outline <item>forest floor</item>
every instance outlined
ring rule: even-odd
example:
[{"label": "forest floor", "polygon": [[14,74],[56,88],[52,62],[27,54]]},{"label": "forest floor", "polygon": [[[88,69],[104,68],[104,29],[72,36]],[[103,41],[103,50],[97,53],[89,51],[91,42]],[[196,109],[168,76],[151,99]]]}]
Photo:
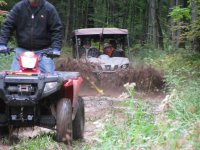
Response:
[{"label": "forest floor", "polygon": [[[88,143],[87,144],[87,145],[94,144],[94,143],[99,141],[98,137],[98,133],[100,133],[102,129],[103,131],[104,124],[112,115],[113,111],[117,109],[125,109],[118,105],[126,99],[126,94],[121,93],[123,94],[116,97],[94,96],[84,97],[86,112],[86,120],[84,141],[78,143],[79,146],[76,145],[76,149],[78,150],[80,145]],[[161,93],[146,93],[136,92],[136,98],[144,100],[152,106],[152,110],[158,111],[158,108],[165,97],[165,94]],[[120,115],[119,117],[115,119],[120,119]]]},{"label": "forest floor", "polygon": [[[103,129],[105,120],[109,119],[110,115],[111,116],[114,109],[120,109],[118,103],[123,102],[127,95],[121,91],[121,93],[119,92],[109,92],[110,94],[106,96],[99,95],[95,90],[90,91],[90,95],[87,91],[80,92],[83,97],[85,104],[86,121],[85,128],[84,140],[82,141],[76,142],[72,145],[74,149],[79,149],[81,148],[83,144],[88,145],[93,144],[98,141],[98,133]],[[21,129],[17,132],[16,130],[13,134],[17,139],[18,140],[14,139],[14,144],[8,144],[8,138],[1,138],[0,143],[0,150],[21,149],[20,147],[20,143],[17,142],[21,140],[22,139],[26,141],[26,140],[30,140],[35,138],[40,135],[47,134],[53,134],[53,131],[46,129],[38,127],[33,127],[35,128],[29,128]],[[153,107],[156,112],[157,108],[163,99],[164,99],[165,95],[161,93],[148,93],[136,92],[135,97],[141,99],[142,99],[147,102]],[[57,146],[56,150],[57,149],[65,149],[62,144],[62,146]],[[48,150],[55,149],[50,147]]]}]

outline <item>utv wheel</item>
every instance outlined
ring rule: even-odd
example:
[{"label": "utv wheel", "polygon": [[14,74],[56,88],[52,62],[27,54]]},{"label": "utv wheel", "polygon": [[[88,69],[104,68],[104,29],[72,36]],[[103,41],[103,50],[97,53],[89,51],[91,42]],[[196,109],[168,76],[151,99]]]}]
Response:
[{"label": "utv wheel", "polygon": [[82,98],[83,97],[78,97],[78,109],[74,120],[73,121],[73,139],[77,140],[78,139],[82,139],[84,135],[85,118],[85,115],[84,102]]},{"label": "utv wheel", "polygon": [[56,127],[57,131],[56,140],[59,142],[63,142],[69,145],[73,144],[72,143],[72,110],[71,101],[68,99],[64,98],[60,100],[59,100],[57,104],[56,111]]}]

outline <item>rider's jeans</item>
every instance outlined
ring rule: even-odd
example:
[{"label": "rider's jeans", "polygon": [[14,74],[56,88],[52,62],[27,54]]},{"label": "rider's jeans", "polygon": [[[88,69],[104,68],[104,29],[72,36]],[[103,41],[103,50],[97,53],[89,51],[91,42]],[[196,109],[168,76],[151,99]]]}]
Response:
[{"label": "rider's jeans", "polygon": [[[43,56],[39,61],[39,66],[38,66],[40,71],[43,73],[48,73],[53,74],[55,69],[55,67],[54,60],[45,56]],[[21,48],[17,48],[15,49],[16,53],[13,59],[13,61],[11,67],[11,71],[15,71],[19,70],[20,66],[19,64],[19,60],[21,53],[27,51],[26,49]],[[43,51],[44,50],[37,50],[39,51],[34,51],[35,54],[39,56],[40,59],[40,56]]]}]

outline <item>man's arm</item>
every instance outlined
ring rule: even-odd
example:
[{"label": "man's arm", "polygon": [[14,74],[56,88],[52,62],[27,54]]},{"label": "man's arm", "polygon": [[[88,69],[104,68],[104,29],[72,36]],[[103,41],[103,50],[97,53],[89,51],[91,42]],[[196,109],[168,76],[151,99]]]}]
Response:
[{"label": "man's arm", "polygon": [[53,9],[51,13],[50,21],[50,25],[51,39],[51,44],[52,42],[51,47],[53,48],[57,48],[55,49],[61,50],[62,42],[62,24],[59,16],[58,13],[54,7],[53,8]]},{"label": "man's arm", "polygon": [[4,23],[3,24],[0,35],[0,44],[3,45],[7,45],[8,42],[10,38],[13,31],[15,30],[16,26],[17,15],[18,9],[16,5],[13,8],[8,14]]}]

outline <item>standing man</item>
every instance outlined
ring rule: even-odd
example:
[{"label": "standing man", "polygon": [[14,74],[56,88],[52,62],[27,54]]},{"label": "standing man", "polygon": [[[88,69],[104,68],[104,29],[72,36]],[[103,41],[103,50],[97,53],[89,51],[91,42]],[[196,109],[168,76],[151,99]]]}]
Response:
[{"label": "standing man", "polygon": [[[44,51],[44,49],[51,49],[54,56],[60,56],[62,41],[62,24],[59,16],[54,6],[45,0],[22,0],[16,4],[12,9],[8,15],[2,27],[0,35],[0,53],[8,53],[7,44],[12,34],[14,31],[16,35],[17,47],[15,50],[16,51],[11,68],[12,71],[16,71],[20,68],[19,63],[19,58],[21,53],[27,51],[34,51],[39,57]],[[50,58],[43,56],[39,63],[39,68],[42,73],[49,73],[53,74],[55,68],[54,61]]]}]

